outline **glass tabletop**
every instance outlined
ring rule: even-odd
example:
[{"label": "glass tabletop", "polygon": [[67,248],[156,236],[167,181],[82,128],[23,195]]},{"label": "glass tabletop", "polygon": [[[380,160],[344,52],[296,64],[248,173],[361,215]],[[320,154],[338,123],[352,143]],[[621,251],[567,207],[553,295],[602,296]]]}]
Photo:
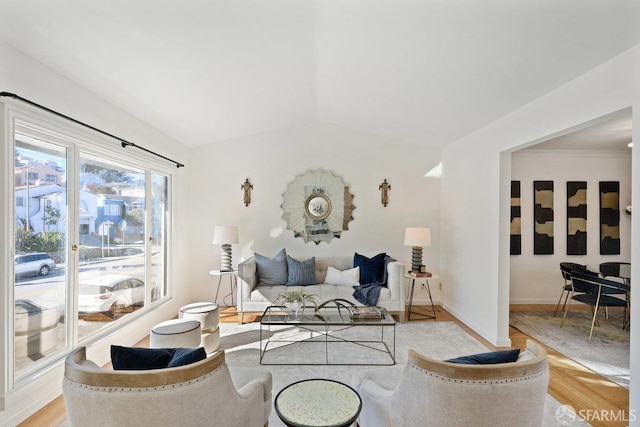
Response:
[{"label": "glass tabletop", "polygon": [[374,325],[383,326],[396,324],[395,320],[384,307],[377,307],[381,314],[382,318],[352,318],[350,313],[346,308],[325,307],[316,311],[314,307],[307,307],[296,314],[288,311],[286,307],[280,306],[269,306],[265,310],[260,321],[262,325],[283,325],[290,324],[313,325],[343,325],[347,324],[354,325]]}]

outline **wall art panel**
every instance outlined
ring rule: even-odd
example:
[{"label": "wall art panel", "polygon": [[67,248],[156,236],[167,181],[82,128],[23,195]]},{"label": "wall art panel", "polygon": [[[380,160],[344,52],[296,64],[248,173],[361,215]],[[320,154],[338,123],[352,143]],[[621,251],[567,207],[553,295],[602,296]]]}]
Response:
[{"label": "wall art panel", "polygon": [[583,181],[571,181],[567,183],[567,255],[587,255],[587,183]]},{"label": "wall art panel", "polygon": [[620,235],[619,224],[620,220],[619,199],[619,181],[602,181],[599,183],[600,213],[600,255],[615,255],[620,254]]},{"label": "wall art panel", "polygon": [[553,181],[534,181],[534,254],[545,255],[554,253],[554,229],[553,192]]},{"label": "wall art panel", "polygon": [[521,255],[521,204],[520,181],[511,181],[511,212],[510,235],[510,255]]}]

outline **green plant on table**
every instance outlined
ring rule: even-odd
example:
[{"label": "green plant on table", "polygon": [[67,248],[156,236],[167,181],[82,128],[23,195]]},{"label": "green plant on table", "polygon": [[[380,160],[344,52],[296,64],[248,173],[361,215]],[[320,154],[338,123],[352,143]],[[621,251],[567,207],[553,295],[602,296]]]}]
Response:
[{"label": "green plant on table", "polygon": [[274,304],[283,306],[294,309],[297,314],[298,308],[304,310],[307,305],[313,305],[315,310],[318,306],[316,298],[319,296],[310,293],[305,290],[289,290],[291,291],[280,292],[273,301]]}]

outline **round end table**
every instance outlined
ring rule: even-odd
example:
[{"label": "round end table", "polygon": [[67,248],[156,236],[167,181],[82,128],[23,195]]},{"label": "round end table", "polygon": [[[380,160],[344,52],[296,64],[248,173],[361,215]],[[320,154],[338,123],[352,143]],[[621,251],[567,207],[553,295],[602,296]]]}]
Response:
[{"label": "round end table", "polygon": [[354,423],[360,412],[362,405],[361,398],[354,389],[337,381],[325,379],[308,379],[291,384],[280,391],[276,397],[274,404],[277,415],[288,427],[315,427],[319,426],[334,427],[345,427]]}]

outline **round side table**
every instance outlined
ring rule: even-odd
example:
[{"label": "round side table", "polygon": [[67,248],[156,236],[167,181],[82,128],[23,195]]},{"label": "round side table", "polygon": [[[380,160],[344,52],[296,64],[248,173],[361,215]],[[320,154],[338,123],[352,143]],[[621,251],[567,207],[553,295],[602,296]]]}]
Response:
[{"label": "round side table", "polygon": [[288,427],[316,427],[320,426],[331,427],[345,427],[354,423],[358,416],[362,407],[361,398],[355,390],[348,386],[337,381],[325,379],[308,379],[291,384],[280,391],[276,397],[274,404],[277,415]]}]

